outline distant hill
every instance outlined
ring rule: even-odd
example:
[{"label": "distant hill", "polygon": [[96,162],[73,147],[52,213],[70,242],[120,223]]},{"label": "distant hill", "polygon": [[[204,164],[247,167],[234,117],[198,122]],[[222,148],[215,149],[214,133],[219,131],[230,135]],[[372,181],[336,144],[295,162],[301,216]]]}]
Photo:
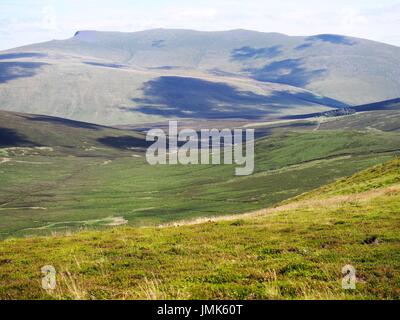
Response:
[{"label": "distant hill", "polygon": [[342,129],[365,130],[375,130],[391,132],[400,132],[400,99],[394,99],[392,100],[384,101],[371,104],[356,106],[350,109],[355,112],[355,114],[335,119],[322,123],[319,129]]},{"label": "distant hill", "polygon": [[398,99],[393,99],[385,101],[378,102],[354,107],[354,109],[358,112],[373,111],[394,110],[400,110],[400,98],[396,98]]},{"label": "distant hill", "polygon": [[293,37],[276,33],[265,33],[243,30],[235,30],[223,32],[203,32],[187,30],[156,29],[132,33],[79,31],[70,39],[30,45],[0,53],[0,108],[5,110],[46,114],[102,124],[128,124],[159,121],[171,118],[210,119],[263,119],[281,116],[317,112],[400,97],[400,48],[372,41],[337,35],[319,35],[307,37]]},{"label": "distant hill", "polygon": [[124,155],[124,150],[129,151],[129,157],[134,149],[135,150],[142,153],[144,149],[149,144],[145,140],[145,135],[141,133],[130,130],[121,130],[103,126],[60,118],[47,116],[0,111],[0,150],[9,148],[25,150],[33,149],[40,153],[41,150],[52,150],[51,154],[59,156],[71,155],[78,156],[102,156]]}]

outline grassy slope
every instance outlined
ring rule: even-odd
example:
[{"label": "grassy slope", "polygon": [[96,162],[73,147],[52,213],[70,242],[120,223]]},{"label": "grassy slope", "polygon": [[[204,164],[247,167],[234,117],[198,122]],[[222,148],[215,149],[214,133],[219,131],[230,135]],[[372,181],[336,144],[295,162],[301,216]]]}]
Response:
[{"label": "grassy slope", "polygon": [[[330,110],[332,106],[340,106],[344,104],[326,99],[309,91],[284,84],[270,83],[232,76],[219,76],[196,70],[159,70],[134,67],[116,68],[85,64],[89,57],[67,57],[61,60],[56,52],[38,60],[47,64],[34,70],[20,66],[21,70],[33,73],[29,76],[14,76],[14,67],[7,67],[3,70],[2,64],[17,65],[25,63],[37,63],[38,58],[19,58],[3,61],[0,54],[0,73],[10,80],[0,82],[0,109],[5,110],[49,115],[108,125],[139,124],[175,118],[234,118],[275,117],[279,115],[300,114]],[[23,88],[24,95],[20,95]]]},{"label": "grassy slope", "polygon": [[[196,32],[185,30],[154,30],[144,32],[128,33],[97,33],[83,32],[71,39],[33,45],[0,53],[0,108],[4,110],[45,114],[109,125],[128,125],[160,121],[168,118],[219,119],[234,118],[255,119],[272,119],[282,115],[304,114],[329,110],[333,106],[366,103],[400,97],[399,48],[371,41],[338,36],[318,38],[295,37],[238,30],[227,32]],[[334,102],[319,95],[339,100]]]},{"label": "grassy slope", "polygon": [[[256,147],[256,169],[254,175],[247,177],[235,177],[233,166],[148,166],[144,160],[143,154],[130,150],[113,148],[98,143],[99,137],[120,135],[138,137],[136,133],[109,129],[93,130],[43,123],[38,126],[28,121],[15,123],[11,118],[3,123],[43,145],[52,147],[54,151],[38,150],[33,148],[17,149],[2,148],[2,153],[6,152],[8,161],[0,164],[0,206],[1,220],[0,227],[1,237],[46,234],[104,224],[99,219],[122,217],[132,225],[155,225],[183,219],[239,213],[271,206],[279,202],[373,165],[391,159],[400,148],[400,138],[395,134],[389,133],[325,132],[285,133],[258,140]],[[57,131],[57,139],[50,134]]]},{"label": "grassy slope", "polygon": [[[244,30],[235,30],[223,32],[202,32],[186,30],[157,29],[131,33],[83,32],[72,38],[64,41],[53,41],[18,49],[23,52],[60,52],[67,54],[93,56],[115,62],[145,67],[175,66],[200,70],[216,70],[230,74],[243,75],[267,81],[271,79],[277,82],[290,83],[351,104],[358,104],[400,97],[398,66],[400,48],[371,41],[342,36],[302,37],[292,37],[281,34],[256,32]],[[154,44],[160,41],[161,45]]]},{"label": "grassy slope", "polygon": [[[0,243],[0,297],[5,299],[22,298],[104,299],[188,298],[217,299],[225,298],[264,299],[290,299],[294,298],[311,299],[399,299],[400,269],[399,233],[400,221],[398,214],[400,206],[400,161],[397,159],[310,193],[304,201],[292,203],[283,207],[245,218],[174,228],[136,228],[124,227],[102,232],[89,231],[66,236],[25,239],[10,239]],[[40,268],[47,264],[53,264],[58,271],[58,288],[53,292],[46,292],[40,288]],[[357,290],[344,291],[341,287],[341,268],[347,264],[353,265],[357,272]],[[320,200],[321,193],[329,198]]]},{"label": "grassy slope", "polygon": [[[0,150],[3,149],[4,156],[7,148],[20,147],[50,147],[54,149],[50,153],[36,148],[35,152],[27,152],[30,150],[25,150],[25,155],[64,156],[80,156],[82,157],[111,156],[132,155],[127,150],[110,148],[111,142],[118,146],[118,142],[128,141],[132,147],[143,148],[146,144],[144,134],[134,131],[123,130],[60,118],[41,115],[0,111]],[[14,154],[21,154],[22,151],[14,150]],[[11,154],[13,150],[9,150]]]},{"label": "grassy slope", "polygon": [[376,130],[397,132],[400,131],[400,111],[395,110],[375,111],[366,112],[339,118],[341,119],[333,120],[322,123],[320,129],[324,130],[332,130],[340,128],[342,129],[365,130]]},{"label": "grassy slope", "polygon": [[340,179],[334,183],[328,185],[320,188],[315,191],[296,197],[296,199],[306,199],[320,197],[321,198],[331,197],[337,195],[344,195],[360,193],[372,190],[383,188],[400,183],[400,175],[399,160],[387,163],[375,166],[375,167],[358,173],[349,178]]}]

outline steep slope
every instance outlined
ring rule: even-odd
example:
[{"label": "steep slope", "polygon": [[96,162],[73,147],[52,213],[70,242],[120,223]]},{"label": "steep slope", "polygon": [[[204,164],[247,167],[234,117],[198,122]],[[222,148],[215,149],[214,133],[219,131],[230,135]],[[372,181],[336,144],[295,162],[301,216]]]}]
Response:
[{"label": "steep slope", "polygon": [[[400,221],[398,212],[400,207],[400,161],[396,159],[387,164],[372,168],[340,182],[343,192],[341,196],[329,196],[321,200],[319,194],[337,188],[337,183],[306,195],[307,200],[298,201],[273,209],[261,211],[225,221],[209,222],[188,226],[156,228],[121,228],[100,232],[82,232],[73,235],[31,239],[11,239],[0,243],[0,274],[5,275],[1,278],[0,295],[2,299],[28,298],[33,299],[258,299],[400,299],[398,284],[400,278],[399,233]],[[57,288],[46,291],[40,288],[41,266],[51,264],[57,269]],[[342,267],[350,264],[356,269],[356,290],[342,290]],[[377,186],[375,180],[386,180],[386,184]],[[352,192],[348,193],[347,185],[352,186]]]}]

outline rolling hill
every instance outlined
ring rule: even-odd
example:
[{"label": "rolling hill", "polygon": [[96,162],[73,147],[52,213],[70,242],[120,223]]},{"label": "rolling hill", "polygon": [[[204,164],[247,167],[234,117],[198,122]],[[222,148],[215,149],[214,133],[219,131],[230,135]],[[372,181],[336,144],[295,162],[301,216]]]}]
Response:
[{"label": "rolling hill", "polygon": [[125,150],[134,151],[143,154],[144,150],[149,144],[145,139],[145,134],[129,130],[124,130],[61,118],[31,114],[0,111],[0,148],[6,149],[9,148],[26,148],[47,149],[52,149],[52,155],[74,156],[101,155],[103,151],[108,156],[113,155],[112,149],[118,150],[114,154],[123,155]]},{"label": "rolling hill", "polygon": [[[240,119],[255,120],[272,119],[285,115],[306,114],[400,97],[400,48],[371,41],[336,35],[319,35],[307,37],[292,37],[281,34],[236,30],[221,32],[200,32],[188,30],[158,29],[131,33],[80,31],[70,39],[31,45],[0,53],[0,108],[4,110],[42,114],[107,125],[126,125],[160,121],[171,118],[192,119]],[[25,95],[20,94],[22,88]]]},{"label": "rolling hill", "polygon": [[[11,239],[0,242],[0,271],[2,283],[0,290],[0,299],[238,299],[399,299],[400,261],[399,253],[400,161],[396,159],[385,164],[377,166],[297,198],[275,208],[249,213],[245,215],[187,223],[182,222],[179,227],[163,226],[158,228],[142,228],[120,227],[105,231],[87,231],[65,236],[57,236],[28,239]],[[57,286],[55,290],[44,290],[40,288],[41,266],[53,264],[57,272]],[[342,268],[350,263],[356,270],[356,290],[342,290]]]},{"label": "rolling hill", "polygon": [[386,132],[343,130],[310,130],[308,126],[293,126],[263,134],[256,141],[255,173],[247,177],[234,176],[235,165],[168,165],[150,166],[145,160],[143,149],[146,145],[143,134],[130,130],[123,130],[46,116],[32,115],[0,111],[0,238],[74,231],[84,228],[101,228],[116,222],[139,226],[156,225],[180,220],[240,213],[270,206],[375,164],[389,160],[400,153],[400,136],[394,132]]},{"label": "rolling hill", "polygon": [[400,99],[390,100],[381,102],[353,107],[355,114],[338,118],[331,121],[327,121],[321,124],[320,128],[328,130],[337,129],[341,129],[370,130],[392,132],[400,132]]}]

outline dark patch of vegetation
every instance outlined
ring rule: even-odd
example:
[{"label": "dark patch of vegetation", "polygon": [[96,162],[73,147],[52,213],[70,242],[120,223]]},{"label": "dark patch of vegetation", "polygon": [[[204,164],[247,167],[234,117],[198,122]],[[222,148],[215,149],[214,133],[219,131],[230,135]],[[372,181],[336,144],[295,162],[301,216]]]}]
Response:
[{"label": "dark patch of vegetation", "polygon": [[368,237],[361,242],[364,244],[378,244],[380,242],[377,236],[375,235],[373,235]]},{"label": "dark patch of vegetation", "polygon": [[98,139],[97,141],[107,146],[114,148],[120,149],[141,148],[145,148],[151,145],[152,143],[153,142],[148,142],[145,140],[141,138],[137,138],[132,136],[118,136],[116,137],[110,136],[106,137],[103,137]]},{"label": "dark patch of vegetation", "polygon": [[246,223],[243,219],[239,219],[239,220],[234,221],[230,224],[233,226],[241,226],[245,224]]}]

